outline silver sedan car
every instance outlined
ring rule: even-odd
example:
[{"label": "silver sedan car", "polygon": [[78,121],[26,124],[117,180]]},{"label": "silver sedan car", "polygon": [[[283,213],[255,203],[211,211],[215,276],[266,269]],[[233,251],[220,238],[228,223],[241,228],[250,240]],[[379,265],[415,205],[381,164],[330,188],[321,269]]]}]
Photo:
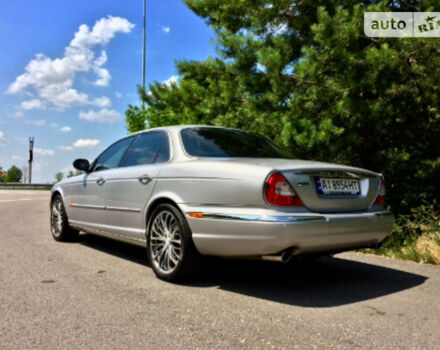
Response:
[{"label": "silver sedan car", "polygon": [[202,126],[175,126],[151,129],[130,135],[114,143],[101,153],[91,164],[86,159],[77,159],[73,165],[84,174],[62,180],[52,188],[51,205],[51,230],[55,241],[74,240],[83,231],[146,247],[149,260],[155,273],[159,278],[169,281],[181,280],[194,272],[199,265],[203,255],[230,257],[249,257],[286,262],[293,257],[314,254],[325,254],[375,245],[383,240],[390,233],[394,219],[391,213],[384,208],[385,186],[381,174],[360,168],[313,161],[289,159],[265,137],[241,130]]}]

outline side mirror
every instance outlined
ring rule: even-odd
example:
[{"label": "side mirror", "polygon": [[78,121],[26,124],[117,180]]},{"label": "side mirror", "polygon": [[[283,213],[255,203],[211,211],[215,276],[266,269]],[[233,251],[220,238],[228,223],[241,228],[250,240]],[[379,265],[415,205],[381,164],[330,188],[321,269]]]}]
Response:
[{"label": "side mirror", "polygon": [[86,159],[76,159],[73,163],[73,167],[78,170],[83,171],[87,173],[89,172],[90,164],[88,160]]}]

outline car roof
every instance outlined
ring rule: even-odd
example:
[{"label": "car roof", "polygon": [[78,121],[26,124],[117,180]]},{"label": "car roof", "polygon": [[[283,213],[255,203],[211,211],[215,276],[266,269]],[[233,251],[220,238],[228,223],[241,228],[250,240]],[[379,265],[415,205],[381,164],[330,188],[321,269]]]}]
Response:
[{"label": "car roof", "polygon": [[199,127],[207,128],[228,129],[233,130],[237,130],[245,132],[247,131],[243,130],[231,128],[217,126],[205,125],[172,125],[174,126],[170,126],[151,128],[147,129],[136,132],[130,134],[130,136],[147,132],[164,130],[175,131],[179,131],[183,129],[190,128],[201,128]]}]

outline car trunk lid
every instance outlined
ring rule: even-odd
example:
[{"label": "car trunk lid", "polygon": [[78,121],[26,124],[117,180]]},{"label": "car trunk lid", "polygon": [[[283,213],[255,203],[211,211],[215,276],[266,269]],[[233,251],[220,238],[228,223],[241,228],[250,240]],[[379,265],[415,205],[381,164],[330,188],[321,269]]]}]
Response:
[{"label": "car trunk lid", "polygon": [[380,175],[363,169],[348,167],[345,168],[340,166],[336,169],[327,167],[307,169],[286,170],[280,171],[283,175],[290,183],[303,202],[305,207],[312,211],[323,213],[329,212],[355,212],[368,210],[374,201],[379,191],[381,182]]}]

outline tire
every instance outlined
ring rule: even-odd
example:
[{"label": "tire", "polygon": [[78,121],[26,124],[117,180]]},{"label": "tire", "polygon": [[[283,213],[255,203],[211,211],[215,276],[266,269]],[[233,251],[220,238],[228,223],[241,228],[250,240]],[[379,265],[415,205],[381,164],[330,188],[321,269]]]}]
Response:
[{"label": "tire", "polygon": [[153,270],[155,274],[159,279],[171,282],[179,282],[194,276],[200,265],[201,256],[196,249],[192,240],[192,234],[188,224],[183,214],[173,205],[167,203],[158,205],[152,213],[148,224],[147,239],[147,254]]},{"label": "tire", "polygon": [[65,208],[61,196],[58,194],[54,196],[54,197],[51,203],[50,218],[50,224],[52,236],[56,241],[73,241],[77,240],[79,235],[79,231],[73,229],[69,226]]}]

